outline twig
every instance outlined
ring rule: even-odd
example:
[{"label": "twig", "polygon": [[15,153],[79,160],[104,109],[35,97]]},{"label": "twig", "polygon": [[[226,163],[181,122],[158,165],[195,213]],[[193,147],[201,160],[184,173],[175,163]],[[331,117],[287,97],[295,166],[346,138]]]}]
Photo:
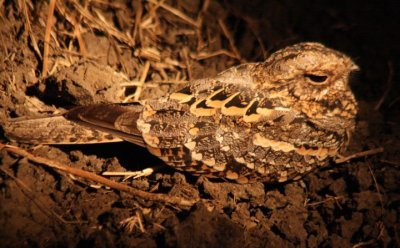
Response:
[{"label": "twig", "polygon": [[202,7],[199,13],[198,12],[197,20],[196,22],[201,26],[203,19],[203,18],[205,14],[208,10],[210,4],[210,0],[204,0],[203,3]]},{"label": "twig", "polygon": [[355,158],[364,157],[371,155],[375,155],[376,154],[381,153],[385,150],[384,149],[383,147],[378,147],[380,148],[373,149],[366,151],[359,152],[345,157],[341,157],[335,160],[335,163],[340,164],[338,163],[343,163]]},{"label": "twig", "polygon": [[107,179],[103,177],[90,172],[75,168],[64,165],[52,160],[34,155],[18,147],[8,145],[0,144],[0,150],[4,149],[9,152],[20,155],[34,162],[77,176],[83,178],[96,182],[117,190],[125,192],[134,196],[142,198],[148,200],[166,203],[173,205],[177,205],[183,207],[190,207],[194,205],[199,199],[187,200],[179,197],[166,195],[162,194],[145,192],[117,182]]},{"label": "twig", "polygon": [[25,18],[25,22],[24,24],[25,28],[27,31],[31,40],[31,44],[36,54],[39,58],[42,58],[42,55],[36,41],[36,39],[32,31],[28,12],[27,8],[27,4],[25,0],[23,0],[21,4],[24,6],[22,6]]},{"label": "twig", "polygon": [[321,201],[310,203],[306,203],[306,206],[315,206],[320,205],[327,202],[331,201],[335,201],[337,205],[338,205],[340,209],[341,207],[338,202],[338,200],[345,198],[342,196],[330,196],[326,199]]},{"label": "twig", "polygon": [[42,76],[44,79],[47,75],[48,69],[48,61],[49,47],[50,41],[51,29],[53,24],[53,20],[55,5],[57,0],[50,0],[49,6],[47,19],[46,26],[44,41],[43,59]]},{"label": "twig", "polygon": [[[146,87],[149,88],[154,87],[152,88],[159,87],[159,84],[181,84],[188,83],[188,80],[184,80],[168,79],[166,80],[159,80],[147,81],[146,83]],[[139,86],[142,84],[138,81],[130,81],[132,82],[121,83],[120,86],[123,87],[134,87]]]},{"label": "twig", "polygon": [[198,14],[196,22],[198,23],[199,27],[200,28],[195,29],[195,31],[197,39],[197,49],[195,50],[199,51],[203,49],[206,45],[207,44],[204,44],[202,37],[202,29],[204,17],[209,8],[210,0],[206,0],[202,2],[204,3],[203,4],[202,8]]},{"label": "twig", "polygon": [[126,102],[133,97],[135,101],[138,101],[140,97],[143,87],[145,81],[148,74],[148,72],[150,67],[150,63],[151,62],[147,61],[146,62],[139,81],[140,85],[138,85],[136,90],[134,94],[131,96],[126,97],[124,101],[122,102]]},{"label": "twig", "polygon": [[116,42],[114,40],[109,37],[109,41],[112,47],[117,58],[117,60],[120,64],[122,68],[122,71],[126,74],[128,73],[128,69],[127,71],[126,66],[123,59],[122,60],[121,55],[122,53],[120,48]]},{"label": "twig", "polygon": [[142,222],[142,218],[139,212],[137,210],[135,216],[131,217],[129,217],[121,221],[120,220],[120,225],[124,228],[131,232],[133,231],[135,227],[139,227],[138,228],[143,234],[145,231],[145,229]]},{"label": "twig", "polygon": [[198,60],[202,60],[207,59],[218,56],[223,55],[227,56],[231,58],[237,59],[236,55],[231,52],[228,51],[224,49],[221,49],[216,51],[210,52],[200,52],[196,54],[191,54],[190,56],[195,59]]},{"label": "twig", "polygon": [[[88,56],[88,52],[86,48],[85,42],[82,36],[82,28],[81,24],[80,24],[83,18],[82,16],[76,17],[76,15],[74,14],[69,14],[65,8],[64,4],[62,1],[61,4],[57,4],[56,7],[59,13],[72,25],[74,30],[72,34],[66,34],[69,35],[74,39],[76,38],[78,42],[79,46],[80,55],[87,59]],[[61,33],[63,32],[58,32]]]},{"label": "twig", "polygon": [[79,23],[79,22],[74,24],[74,34],[76,37],[78,41],[80,51],[83,57],[86,58],[88,56],[88,52],[86,48],[85,42],[81,34],[81,26]]},{"label": "twig", "polygon": [[123,172],[107,171],[102,173],[102,175],[107,176],[121,176],[125,177],[123,181],[125,181],[130,178],[132,177],[135,179],[141,177],[146,177],[150,175],[154,172],[154,169],[152,168],[147,168],[141,171],[131,171]]},{"label": "twig", "polygon": [[377,242],[376,241],[375,239],[371,239],[371,240],[363,242],[358,243],[352,246],[352,248],[357,248],[366,246],[369,247],[371,247],[369,246],[373,244]]},{"label": "twig", "polygon": [[360,242],[352,246],[352,248],[357,248],[366,246],[367,247],[371,247],[372,244],[377,243],[377,240],[379,240],[383,238],[385,234],[385,227],[383,223],[382,222],[378,222],[379,232],[378,237],[373,239],[367,240],[369,241]]},{"label": "twig", "polygon": [[182,53],[186,67],[188,78],[190,80],[192,80],[193,76],[192,78],[192,73],[189,57],[189,52],[187,47],[185,47],[182,51]]},{"label": "twig", "polygon": [[133,46],[137,45],[136,44],[136,37],[139,36],[139,40],[140,42],[142,38],[142,31],[140,26],[142,21],[143,10],[143,6],[142,1],[137,1],[136,4],[138,5],[135,9],[135,16],[134,27],[132,35]]},{"label": "twig", "polygon": [[[87,58],[88,56],[88,52],[86,48],[85,42],[82,36],[82,28],[80,24],[80,19],[81,21],[82,17],[75,17],[75,15],[70,15],[66,10],[63,5],[64,4],[57,4],[56,6],[58,11],[74,28],[74,30],[72,34],[66,33],[66,35],[68,35],[74,38],[76,37],[78,41],[79,46],[80,56]],[[79,18],[79,21],[76,20],[76,18]],[[60,32],[58,33],[62,33],[64,32]]]},{"label": "twig", "polygon": [[114,27],[114,26],[107,22],[103,15],[98,11],[94,11],[98,17],[96,18],[87,10],[79,4],[79,2],[74,0],[72,3],[77,11],[85,18],[83,20],[87,22],[89,26],[91,26],[98,30],[102,31],[106,33],[131,47],[133,47],[133,43],[132,38],[131,38],[126,34],[121,32]]},{"label": "twig", "polygon": [[400,163],[396,162],[383,159],[381,159],[380,162],[385,163],[391,166],[398,167],[400,167]]},{"label": "twig", "polygon": [[148,0],[148,2],[149,2],[158,6],[159,6],[164,9],[171,13],[180,18],[187,23],[197,28],[200,28],[199,23],[178,10],[162,2],[158,2],[155,0]]},{"label": "twig", "polygon": [[375,187],[377,191],[379,198],[379,199],[381,206],[381,216],[383,216],[384,208],[384,206],[381,191],[380,193],[380,189],[375,176],[371,168],[370,163],[367,163],[367,165],[373,179]]},{"label": "twig", "polygon": [[224,35],[228,40],[230,47],[233,53],[234,55],[235,53],[235,58],[241,61],[241,62],[246,62],[242,60],[241,56],[235,45],[234,40],[231,33],[226,26],[223,20],[222,19],[218,19],[218,23]]},{"label": "twig", "polygon": [[387,86],[385,90],[385,91],[380,99],[374,108],[374,110],[376,110],[380,109],[381,106],[387,97],[391,90],[393,83],[393,63],[390,61],[388,61],[388,73]]},{"label": "twig", "polygon": [[400,96],[396,97],[392,102],[390,102],[388,106],[391,107],[397,102],[400,100]]}]

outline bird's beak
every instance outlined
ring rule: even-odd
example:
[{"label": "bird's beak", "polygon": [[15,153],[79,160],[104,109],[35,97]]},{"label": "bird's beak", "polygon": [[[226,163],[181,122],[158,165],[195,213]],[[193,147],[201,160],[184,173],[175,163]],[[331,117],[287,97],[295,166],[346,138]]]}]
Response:
[{"label": "bird's beak", "polygon": [[360,67],[353,62],[349,62],[351,63],[349,68],[351,72],[352,71],[360,71]]}]

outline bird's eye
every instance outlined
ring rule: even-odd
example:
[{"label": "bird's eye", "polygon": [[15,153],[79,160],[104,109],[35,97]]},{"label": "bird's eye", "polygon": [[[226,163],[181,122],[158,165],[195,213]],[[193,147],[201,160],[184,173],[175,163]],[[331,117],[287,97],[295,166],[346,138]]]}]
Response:
[{"label": "bird's eye", "polygon": [[310,80],[312,82],[310,83],[320,84],[325,83],[328,77],[329,76],[322,75],[308,74],[304,74],[304,77]]}]

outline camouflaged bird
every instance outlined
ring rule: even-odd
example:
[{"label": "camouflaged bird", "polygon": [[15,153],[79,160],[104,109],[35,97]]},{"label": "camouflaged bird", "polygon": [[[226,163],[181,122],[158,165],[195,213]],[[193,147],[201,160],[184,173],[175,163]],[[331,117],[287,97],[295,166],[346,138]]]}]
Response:
[{"label": "camouflaged bird", "polygon": [[[77,107],[61,116],[77,124],[56,134],[56,143],[78,143],[83,140],[89,142],[112,141],[117,137],[147,148],[150,152],[172,167],[198,175],[203,174],[210,177],[226,178],[242,183],[258,181],[267,182],[281,182],[301,176],[315,168],[326,165],[330,159],[336,157],[345,145],[355,125],[357,106],[355,99],[348,85],[350,73],[359,69],[348,56],[317,43],[300,43],[275,52],[264,62],[243,64],[229,69],[212,78],[194,80],[184,85],[177,91],[162,98],[123,105],[105,104]],[[6,129],[11,138],[18,136],[12,134],[17,129],[24,129],[15,123]],[[41,125],[50,130],[58,125]],[[86,127],[87,131],[79,131],[82,126]]]}]

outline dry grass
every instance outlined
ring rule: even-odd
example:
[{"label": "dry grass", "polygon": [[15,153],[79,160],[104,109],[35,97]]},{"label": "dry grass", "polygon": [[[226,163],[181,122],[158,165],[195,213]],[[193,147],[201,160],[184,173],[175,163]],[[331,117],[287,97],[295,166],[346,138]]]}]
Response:
[{"label": "dry grass", "polygon": [[[118,62],[109,64],[130,76],[130,80],[137,83],[129,86],[137,89],[126,98],[124,102],[141,99],[141,91],[148,85],[163,83],[182,83],[193,78],[192,64],[200,60],[208,60],[218,56],[225,56],[232,61],[241,62],[245,61],[236,47],[232,32],[226,24],[223,15],[216,17],[219,29],[204,20],[212,1],[204,1],[197,7],[197,11],[188,13],[187,8],[178,4],[174,6],[169,5],[167,1],[150,0],[143,2],[134,0],[130,7],[122,3],[115,3],[103,1],[79,1],[75,0],[63,1],[52,0],[44,4],[42,13],[48,13],[42,21],[44,37],[38,37],[32,31],[30,19],[35,15],[32,2],[28,0],[19,0],[19,9],[25,18],[25,28],[29,35],[33,47],[41,61],[41,78],[44,79],[58,70],[58,66],[71,65],[81,60],[98,60],[98,55],[90,52],[90,44],[86,40],[89,33],[97,37],[107,37],[111,48],[116,55]],[[39,49],[38,40],[44,40],[43,51]],[[129,60],[122,57],[129,52],[133,55]],[[134,72],[127,69],[130,63],[134,64]],[[125,12],[121,15],[109,16],[110,12],[118,13]]]}]

